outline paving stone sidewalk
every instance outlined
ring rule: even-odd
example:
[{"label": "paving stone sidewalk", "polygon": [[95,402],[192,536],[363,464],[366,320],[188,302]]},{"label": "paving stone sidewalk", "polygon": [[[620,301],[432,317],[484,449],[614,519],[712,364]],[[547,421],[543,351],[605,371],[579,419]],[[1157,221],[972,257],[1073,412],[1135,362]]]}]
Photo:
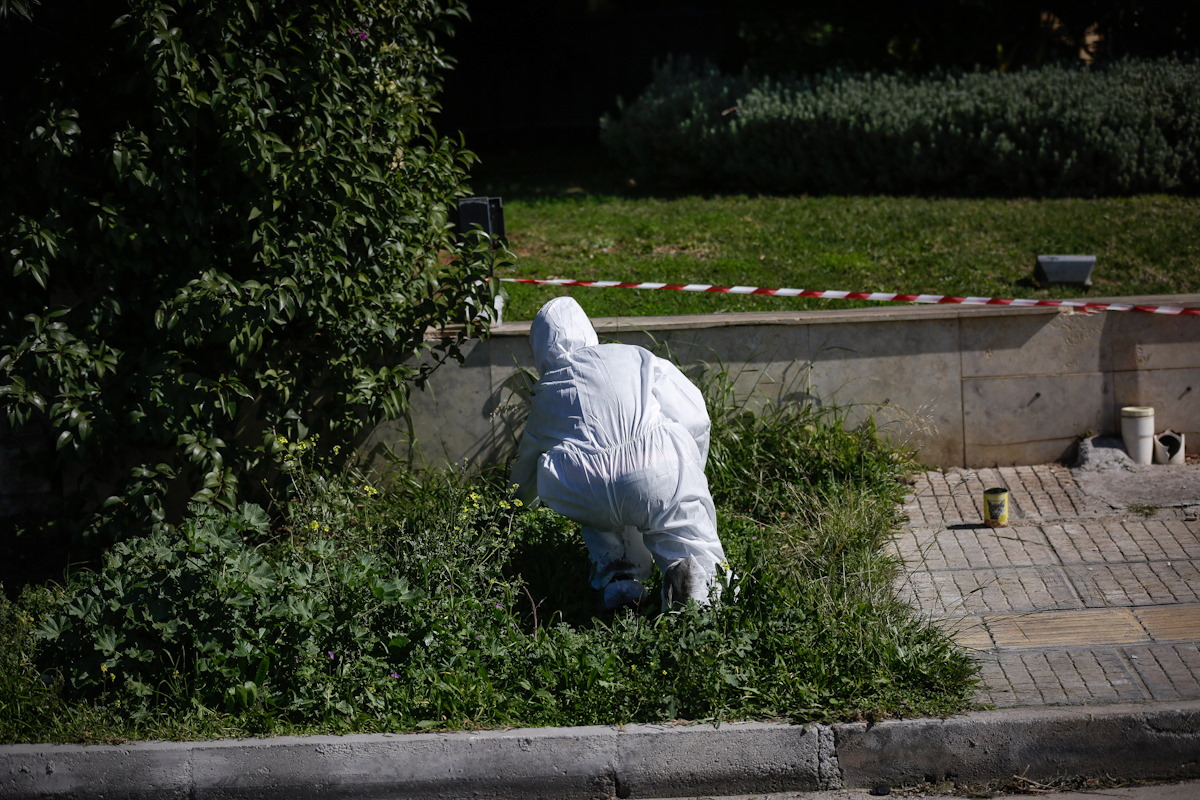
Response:
[{"label": "paving stone sidewalk", "polygon": [[[925,472],[917,477],[905,508],[909,523],[894,545],[908,567],[899,587],[902,597],[952,632],[957,641],[972,650],[981,665],[980,702],[1000,707],[1066,704],[1074,705],[1200,699],[1200,465],[1156,466],[1109,471],[1100,478],[1059,464],[1041,466]],[[1010,525],[1002,529],[983,526],[983,492],[996,486],[1010,490]],[[1139,485],[1158,503],[1136,501]],[[1171,485],[1170,500],[1160,499],[1167,484]]]}]

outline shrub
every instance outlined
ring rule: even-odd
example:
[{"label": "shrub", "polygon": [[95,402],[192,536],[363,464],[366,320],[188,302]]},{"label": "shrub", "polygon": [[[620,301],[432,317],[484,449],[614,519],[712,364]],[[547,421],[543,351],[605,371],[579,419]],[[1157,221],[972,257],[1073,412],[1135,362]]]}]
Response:
[{"label": "shrub", "polygon": [[319,3],[214,0],[169,4],[152,0],[91,0],[30,5],[32,20],[0,18],[0,54],[4,67],[0,121],[0,266],[6,277],[0,297],[0,402],[13,424],[45,424],[61,457],[56,471],[82,514],[98,512],[133,529],[180,514],[188,501],[234,506],[268,479],[276,437],[336,430],[343,441],[374,415],[402,413],[408,386],[456,349],[459,338],[449,333],[429,360],[425,330],[458,321],[487,273],[484,254],[458,251],[448,225],[447,205],[462,194],[471,154],[430,127],[444,61],[435,37],[464,12],[456,0],[337,0]]},{"label": "shrub", "polygon": [[723,172],[722,160],[728,156],[728,143],[722,134],[726,111],[733,109],[748,87],[746,79],[724,75],[710,65],[698,66],[685,58],[668,60],[655,68],[654,77],[648,89],[630,105],[621,107],[619,119],[605,117],[602,121],[602,140],[618,160],[633,169],[640,180],[655,185],[707,187],[719,183],[716,177]]},{"label": "shrub", "polygon": [[[280,721],[295,724],[394,716],[410,727],[420,719],[422,693],[434,692],[442,674],[424,671],[427,664],[452,664],[467,652],[513,634],[514,586],[497,578],[511,546],[507,528],[511,516],[473,494],[454,497],[461,502],[441,524],[421,530],[409,521],[383,527],[352,500],[377,497],[356,481],[322,482],[323,489],[301,515],[291,518],[291,536],[272,545],[254,544],[268,536],[269,517],[250,503],[233,513],[196,505],[177,533],[159,531],[114,545],[97,571],[79,573],[55,598],[38,629],[40,665],[47,674],[60,673],[68,698],[114,705],[140,723],[198,706],[247,718],[252,726]],[[342,510],[331,517],[323,507]],[[319,521],[335,519],[336,528]]]},{"label": "shrub", "polygon": [[900,75],[833,73],[785,81],[723,78],[713,70],[671,63],[659,69],[647,90],[617,118],[603,119],[603,140],[642,181],[676,188],[787,193],[916,193],[962,195],[1102,195],[1195,190],[1200,184],[1197,155],[1200,144],[1200,62],[1123,61],[1104,69],[1053,67],[1010,73],[966,73],[917,78]]}]

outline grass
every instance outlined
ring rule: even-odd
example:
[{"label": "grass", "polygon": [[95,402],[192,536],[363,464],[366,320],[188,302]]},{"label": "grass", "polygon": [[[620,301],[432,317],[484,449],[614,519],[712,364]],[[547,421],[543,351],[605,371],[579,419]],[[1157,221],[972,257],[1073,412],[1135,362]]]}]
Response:
[{"label": "grass", "polygon": [[175,533],[142,537],[112,549],[103,567],[58,585],[29,587],[15,603],[0,600],[0,741],[108,741],[677,721],[774,720],[795,722],[951,714],[970,706],[975,669],[968,655],[893,595],[899,564],[884,547],[896,526],[910,461],[865,429],[847,430],[837,409],[796,405],[748,415],[718,373],[705,382],[715,427],[709,469],[725,549],[738,576],[736,599],[709,610],[603,612],[587,583],[588,561],[576,526],[546,509],[524,510],[509,502],[501,479],[455,474],[396,476],[390,488],[375,488],[355,474],[328,477],[306,464],[316,449],[303,442],[289,445],[296,492],[281,525],[251,506],[227,515],[200,510]]},{"label": "grass", "polygon": [[[1200,198],[1168,196],[1087,199],[1017,200],[873,197],[657,197],[611,178],[613,166],[599,154],[584,151],[575,158],[558,154],[541,168],[515,155],[486,156],[478,190],[505,198],[506,228],[516,263],[501,276],[764,286],[809,289],[1058,299],[1200,292],[1200,241],[1192,234],[1200,217]],[[881,303],[613,289],[539,287],[505,284],[509,297],[506,319],[529,319],[550,296],[570,292],[592,316],[611,316],[882,307]],[[1098,257],[1091,290],[1067,286],[1037,287],[1031,279],[1037,255],[1086,253]]]}]

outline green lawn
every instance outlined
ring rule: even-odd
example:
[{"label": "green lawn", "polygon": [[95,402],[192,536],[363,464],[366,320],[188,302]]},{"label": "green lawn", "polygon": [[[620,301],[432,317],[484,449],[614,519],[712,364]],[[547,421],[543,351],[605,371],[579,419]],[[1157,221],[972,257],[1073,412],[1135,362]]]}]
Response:
[{"label": "green lawn", "polygon": [[[1200,198],[1157,196],[1108,199],[1006,200],[891,197],[687,197],[672,199],[567,195],[505,202],[507,235],[517,262],[500,274],[515,277],[726,284],[806,289],[1042,298],[1103,297],[1200,291]],[[593,317],[798,309],[833,309],[877,303],[616,289],[569,289]],[[1069,286],[1037,287],[1031,277],[1039,254],[1088,254],[1097,256],[1091,291]],[[529,319],[546,299],[567,289],[506,284],[510,297],[506,319]]]},{"label": "green lawn", "polygon": [[[659,197],[630,185],[603,152],[584,147],[486,155],[476,172],[475,191],[504,198],[508,238],[517,262],[501,276],[764,286],[811,289],[1059,299],[1200,292],[1200,198],[1162,195],[1095,199],[978,199],[874,197]],[[506,319],[529,319],[549,296],[570,292],[593,316],[615,316],[883,306],[879,303],[616,289],[537,287],[505,283],[510,299]],[[1031,279],[1037,255],[1084,254],[1097,256],[1091,291],[1069,286],[1036,287]]]}]

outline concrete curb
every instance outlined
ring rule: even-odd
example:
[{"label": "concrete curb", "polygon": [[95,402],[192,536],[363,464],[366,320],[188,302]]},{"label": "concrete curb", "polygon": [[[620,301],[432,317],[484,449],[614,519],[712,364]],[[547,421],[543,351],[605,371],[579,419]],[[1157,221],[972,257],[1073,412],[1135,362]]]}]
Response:
[{"label": "concrete curb", "polygon": [[844,786],[853,787],[879,783],[897,786],[949,780],[968,785],[1008,779],[1018,775],[1039,781],[1076,776],[1105,776],[1124,779],[1184,779],[1200,777],[1200,700],[1166,704],[1016,708],[970,714],[946,719],[920,719],[881,723],[875,726],[852,724],[835,726],[838,763]]},{"label": "concrete curb", "polygon": [[801,791],[956,780],[964,785],[1023,776],[1040,781],[1078,775],[1136,779],[1188,779],[1200,777],[1200,700],[1175,704],[1017,709],[973,713],[955,718],[802,726],[750,723],[713,726],[632,726],[535,729],[469,733],[316,737],[185,743],[142,743],[118,746],[14,745],[0,747],[0,798],[197,798],[261,800],[319,798],[557,798],[668,797]]}]

